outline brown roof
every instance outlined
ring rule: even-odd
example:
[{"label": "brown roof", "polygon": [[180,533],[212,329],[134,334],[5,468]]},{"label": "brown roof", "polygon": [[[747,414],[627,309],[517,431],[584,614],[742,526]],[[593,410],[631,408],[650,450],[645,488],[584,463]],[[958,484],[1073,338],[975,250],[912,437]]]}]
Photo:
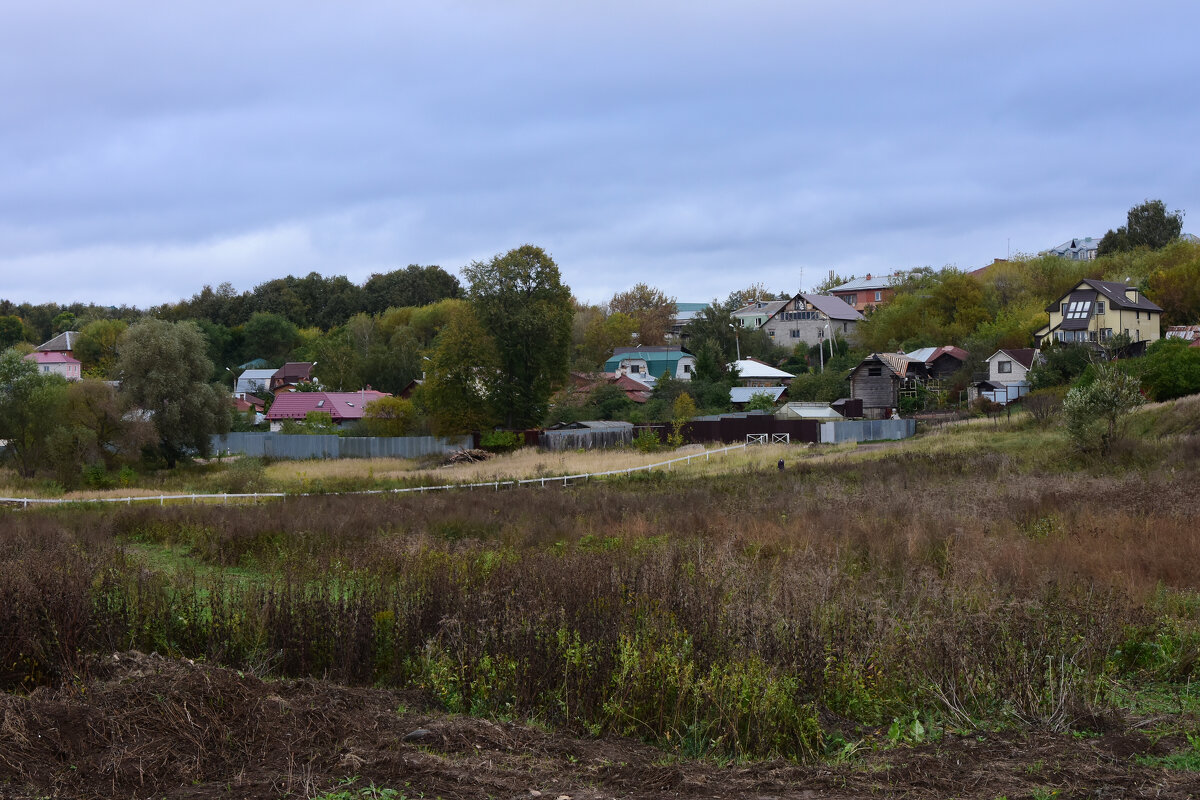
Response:
[{"label": "brown roof", "polygon": [[1146,299],[1139,290],[1137,302],[1128,299],[1125,294],[1126,290],[1137,288],[1123,283],[1097,280],[1093,279],[1085,279],[1069,292],[1061,296],[1058,300],[1046,307],[1046,312],[1054,312],[1074,292],[1078,290],[1078,286],[1085,284],[1106,298],[1112,306],[1120,308],[1158,312],[1163,311],[1160,307]]},{"label": "brown roof", "polygon": [[1027,369],[1031,368],[1038,351],[1032,348],[1022,348],[1018,349],[1002,349],[999,351],[1004,353]]},{"label": "brown roof", "polygon": [[856,321],[863,320],[864,316],[852,306],[839,297],[830,295],[810,294],[801,293],[799,296],[819,311],[832,319],[847,321]]}]

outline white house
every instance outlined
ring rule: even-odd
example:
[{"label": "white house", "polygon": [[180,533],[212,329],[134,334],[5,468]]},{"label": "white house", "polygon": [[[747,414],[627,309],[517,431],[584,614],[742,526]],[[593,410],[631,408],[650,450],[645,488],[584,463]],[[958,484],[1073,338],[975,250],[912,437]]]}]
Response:
[{"label": "white house", "polygon": [[58,374],[70,381],[77,381],[81,379],[81,363],[67,352],[61,351],[35,351],[25,356],[25,359],[35,362],[40,373],[47,374]]},{"label": "white house", "polygon": [[979,394],[995,402],[1006,404],[1028,393],[1030,386],[1027,375],[1038,357],[1038,351],[1031,348],[1001,349],[986,360],[989,372],[987,380],[979,383],[976,388]]}]

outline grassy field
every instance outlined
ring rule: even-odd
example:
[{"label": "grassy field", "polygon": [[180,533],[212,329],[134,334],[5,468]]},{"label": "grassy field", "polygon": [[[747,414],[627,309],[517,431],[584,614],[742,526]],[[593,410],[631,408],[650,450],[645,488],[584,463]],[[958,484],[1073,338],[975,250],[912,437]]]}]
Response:
[{"label": "grassy field", "polygon": [[[345,683],[419,691],[452,713],[524,720],[585,736],[615,733],[640,738],[681,757],[836,759],[867,742],[917,743],[960,730],[1090,731],[1113,714],[1135,715],[1132,724],[1180,747],[1199,733],[1194,698],[1168,712],[1148,710],[1190,693],[1200,662],[1200,493],[1198,403],[1191,400],[1148,408],[1131,423],[1135,436],[1106,459],[1074,453],[1060,431],[1021,419],[954,424],[908,442],[829,449],[800,446],[750,449],[684,468],[572,486],[365,497],[311,496],[246,507],[207,505],[5,512],[0,540],[0,678],[9,691],[70,684],[89,670],[87,655],[132,649],[207,661],[270,676],[323,676]],[[254,477],[269,486],[406,480],[475,481],[633,466],[664,457],[638,454],[555,456],[530,452],[445,470],[374,461],[259,465]]]}]

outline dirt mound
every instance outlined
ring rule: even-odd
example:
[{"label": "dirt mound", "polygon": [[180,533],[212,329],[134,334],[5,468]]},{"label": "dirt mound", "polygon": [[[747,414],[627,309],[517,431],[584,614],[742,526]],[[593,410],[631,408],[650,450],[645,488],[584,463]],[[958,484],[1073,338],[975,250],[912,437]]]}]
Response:
[{"label": "dirt mound", "polygon": [[949,737],[935,745],[863,752],[851,766],[799,766],[784,762],[722,767],[708,763],[673,762],[663,752],[626,738],[579,739],[524,725],[449,716],[433,710],[420,693],[341,687],[315,680],[269,681],[217,667],[131,652],[92,661],[85,683],[23,696],[0,695],[0,797],[100,797],[245,798],[311,797],[339,788],[381,786],[411,797],[477,798],[494,797],[762,798],[939,797],[1029,796],[1036,790],[1063,789],[1061,796],[1182,796],[1200,790],[1200,782],[1193,775],[1140,766],[1130,757],[1163,749],[1138,732],[1112,730],[1088,741],[1051,733]]}]

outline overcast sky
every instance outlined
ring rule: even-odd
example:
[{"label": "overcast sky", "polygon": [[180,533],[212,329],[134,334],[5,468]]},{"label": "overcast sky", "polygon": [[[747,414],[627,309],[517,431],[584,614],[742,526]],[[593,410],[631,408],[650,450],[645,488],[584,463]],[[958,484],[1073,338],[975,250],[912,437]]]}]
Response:
[{"label": "overcast sky", "polygon": [[1200,214],[1200,116],[1196,80],[1200,75],[1200,5],[1193,2],[918,1],[561,2],[353,2],[13,2],[0,4],[0,297],[16,301],[78,301],[145,306],[179,299],[228,280],[240,291],[285,274],[344,274],[355,281],[415,262],[451,270],[528,242],[550,251],[578,298],[598,302],[642,280],[687,301],[704,301],[760,280],[776,291],[808,288],[833,270],[849,276],[919,266],[975,268],[1009,252],[1032,252],[1121,225],[1129,207],[1151,197]]}]

